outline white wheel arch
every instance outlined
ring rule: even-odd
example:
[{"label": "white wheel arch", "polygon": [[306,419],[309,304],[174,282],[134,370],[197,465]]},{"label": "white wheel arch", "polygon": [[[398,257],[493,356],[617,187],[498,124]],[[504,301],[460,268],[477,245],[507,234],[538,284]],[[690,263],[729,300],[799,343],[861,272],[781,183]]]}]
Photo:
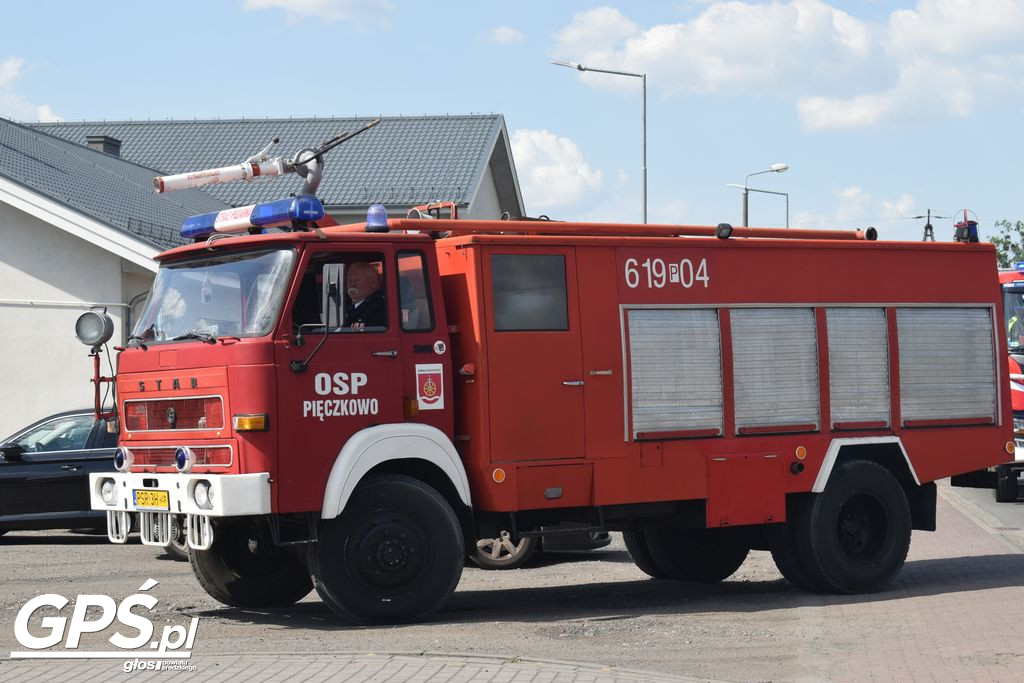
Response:
[{"label": "white wheel arch", "polygon": [[842,447],[849,445],[897,444],[901,453],[914,480],[917,485],[922,484],[909,458],[900,438],[895,436],[882,437],[840,438],[832,440],[827,451],[821,468],[818,473],[811,491],[817,493],[823,492]]},{"label": "white wheel arch", "polygon": [[344,509],[354,489],[368,472],[382,463],[394,460],[415,459],[426,461],[438,467],[450,480],[461,501],[467,506],[471,505],[469,482],[462,462],[453,444],[442,431],[428,425],[403,423],[373,426],[358,432],[347,441],[337,456],[327,482],[321,515],[322,519],[330,519],[339,515]]}]

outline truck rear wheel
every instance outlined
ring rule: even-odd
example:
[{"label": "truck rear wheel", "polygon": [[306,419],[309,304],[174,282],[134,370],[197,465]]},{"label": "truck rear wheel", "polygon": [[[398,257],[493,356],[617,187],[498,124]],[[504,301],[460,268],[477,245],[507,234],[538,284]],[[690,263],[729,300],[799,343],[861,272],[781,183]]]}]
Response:
[{"label": "truck rear wheel", "polygon": [[639,569],[653,578],[664,579],[668,577],[655,563],[648,548],[644,530],[625,530],[623,534],[623,539],[630,557]]},{"label": "truck rear wheel", "polygon": [[312,581],[305,565],[294,550],[274,546],[266,530],[255,524],[233,523],[221,523],[214,528],[214,540],[209,550],[189,549],[189,558],[193,572],[201,585],[211,597],[224,604],[237,607],[266,607],[290,605],[305,597],[312,589]]},{"label": "truck rear wheel", "polygon": [[843,593],[875,592],[884,588],[902,568],[909,548],[911,533],[910,509],[902,487],[888,470],[874,462],[853,459],[837,467],[824,491],[799,508],[793,523],[794,541],[801,564],[810,580],[822,589]]},{"label": "truck rear wheel", "polygon": [[810,592],[817,592],[823,590],[821,586],[817,585],[803,565],[797,549],[793,519],[800,514],[799,510],[802,506],[802,501],[796,501],[788,506],[787,516],[790,521],[769,525],[766,531],[770,551],[776,566],[785,579],[799,589]]},{"label": "truck rear wheel", "polygon": [[996,482],[995,497],[997,502],[1015,502],[1019,496],[1019,489],[1017,476],[1017,472],[1005,465],[1001,465],[996,467]]},{"label": "truck rear wheel", "polygon": [[448,502],[432,488],[420,481],[403,475],[389,474],[370,477],[358,486],[341,515],[324,523],[310,561],[315,587],[324,602],[339,615],[361,623],[399,623],[423,619],[438,609],[452,594],[461,576],[465,549],[460,523]]},{"label": "truck rear wheel", "polygon": [[655,567],[663,573],[665,578],[708,583],[720,582],[732,575],[743,563],[749,552],[749,546],[717,529],[688,529],[672,527],[663,527],[645,530],[646,544]]}]

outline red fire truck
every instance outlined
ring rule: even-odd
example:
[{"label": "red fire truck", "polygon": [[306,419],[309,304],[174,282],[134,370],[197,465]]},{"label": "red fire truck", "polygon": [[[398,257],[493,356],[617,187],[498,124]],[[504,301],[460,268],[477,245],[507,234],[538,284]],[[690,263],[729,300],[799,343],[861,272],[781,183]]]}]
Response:
[{"label": "red fire truck", "polygon": [[1024,263],[1020,263],[1017,268],[998,271],[1002,294],[1004,317],[1009,354],[1009,379],[1016,447],[1014,460],[999,465],[994,468],[996,498],[997,502],[1013,502],[1019,498],[1019,477],[1024,468],[1024,372],[1022,368],[1024,364]]},{"label": "red fire truck", "polygon": [[[198,242],[159,255],[160,270],[113,379],[95,374],[96,387],[114,381],[120,444],[113,472],[91,476],[92,506],[107,513],[110,540],[124,542],[130,513],[138,514],[144,543],[167,544],[168,515],[185,515],[193,571],[207,593],[228,606],[292,604],[315,588],[332,610],[357,622],[400,622],[424,618],[446,603],[478,538],[539,535],[542,530],[621,530],[637,567],[657,578],[714,582],[730,577],[753,549],[770,549],[783,576],[806,590],[851,593],[881,590],[904,564],[912,529],[935,530],[936,479],[1001,463],[1014,448],[1004,330],[991,244],[880,243],[866,233],[749,228],[390,218],[373,205],[364,224],[334,227],[310,191],[296,197],[187,221],[182,231]],[[98,351],[112,327],[95,311],[79,320],[78,337]]]}]

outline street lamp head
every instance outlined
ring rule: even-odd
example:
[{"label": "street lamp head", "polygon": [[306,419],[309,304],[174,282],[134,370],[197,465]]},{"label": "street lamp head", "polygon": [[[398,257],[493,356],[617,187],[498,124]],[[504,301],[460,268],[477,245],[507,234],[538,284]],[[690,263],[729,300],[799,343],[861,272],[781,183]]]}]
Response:
[{"label": "street lamp head", "polygon": [[584,66],[578,63],[572,62],[552,61],[551,64],[555,65],[564,66],[564,67],[576,69],[580,71],[585,71],[586,69]]},{"label": "street lamp head", "polygon": [[776,163],[771,165],[769,169],[770,171],[779,173],[787,171],[789,168],[788,164],[784,163]]}]

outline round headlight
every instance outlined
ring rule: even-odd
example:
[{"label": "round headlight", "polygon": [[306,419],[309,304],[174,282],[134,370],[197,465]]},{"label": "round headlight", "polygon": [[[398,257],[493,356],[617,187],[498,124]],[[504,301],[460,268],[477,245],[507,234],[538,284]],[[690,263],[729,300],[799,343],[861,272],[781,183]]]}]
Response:
[{"label": "round headlight", "polygon": [[114,505],[116,501],[116,487],[113,479],[103,479],[101,487],[101,495],[103,502],[107,505]]},{"label": "round headlight", "polygon": [[187,447],[181,446],[176,449],[175,454],[175,466],[178,471],[182,473],[189,472],[192,468],[195,462],[195,456],[192,450]]},{"label": "round headlight", "polygon": [[115,469],[119,471],[128,471],[131,467],[133,463],[133,455],[131,451],[124,447],[118,447],[115,451],[113,458]]},{"label": "round headlight", "polygon": [[211,506],[210,488],[208,483],[204,481],[200,481],[196,483],[193,496],[197,506],[201,508],[207,508]]},{"label": "round headlight", "polygon": [[87,311],[78,318],[75,325],[75,333],[78,340],[87,346],[96,347],[105,343],[112,337],[114,329],[113,320],[105,313],[94,311]]}]

